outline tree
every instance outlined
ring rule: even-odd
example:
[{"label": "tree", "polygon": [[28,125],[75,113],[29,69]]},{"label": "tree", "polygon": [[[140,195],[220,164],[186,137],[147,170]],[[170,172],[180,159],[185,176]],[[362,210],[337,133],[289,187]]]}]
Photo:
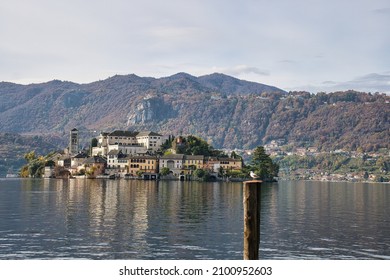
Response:
[{"label": "tree", "polygon": [[46,166],[51,166],[51,167],[55,166],[55,162],[50,158],[53,156],[53,152],[45,156],[37,156],[34,151],[30,151],[24,155],[24,157],[27,162],[27,164],[21,168],[20,172],[20,176],[23,177],[40,177],[44,174],[44,170]]},{"label": "tree", "polygon": [[29,177],[30,173],[29,175],[29,170],[28,165],[24,165],[21,169],[19,175],[20,173],[20,177],[24,177],[25,178]]},{"label": "tree", "polygon": [[239,155],[234,151],[232,151],[230,157],[230,158],[237,159],[241,159],[242,161],[242,157]]},{"label": "tree", "polygon": [[42,175],[44,167],[44,163],[43,163],[38,160],[33,160],[28,164],[28,168],[29,174],[31,177],[40,177]]},{"label": "tree", "polygon": [[209,180],[210,176],[209,172],[205,171],[207,170],[200,169],[196,169],[193,173],[193,176],[198,179],[202,181],[206,181]]},{"label": "tree", "polygon": [[160,170],[160,174],[163,176],[165,176],[169,174],[170,173],[170,169],[168,167],[164,167]]},{"label": "tree", "polygon": [[226,171],[224,170],[222,166],[218,169],[218,176],[220,177],[224,177],[226,175]]},{"label": "tree", "polygon": [[25,160],[29,163],[34,160],[36,159],[35,151],[30,151],[30,152],[25,154],[24,156]]},{"label": "tree", "polygon": [[170,135],[168,139],[162,144],[158,151],[158,154],[163,155],[161,154],[165,154],[168,150],[172,148],[174,140],[174,137]]},{"label": "tree", "polygon": [[264,147],[260,146],[254,150],[254,151],[251,164],[251,169],[258,175],[261,180],[268,181],[272,181],[274,177],[278,176],[279,169],[279,165],[276,163],[274,163],[268,154],[266,154]]},{"label": "tree", "polygon": [[205,170],[201,169],[196,169],[193,173],[194,176],[198,178],[202,178],[204,177],[206,173]]},{"label": "tree", "polygon": [[92,138],[91,141],[91,147],[97,147],[98,146],[98,142],[97,138]]},{"label": "tree", "polygon": [[54,167],[55,166],[55,162],[52,160],[48,160],[45,162],[45,166],[49,166]]},{"label": "tree", "polygon": [[196,155],[213,156],[215,151],[212,146],[211,146],[204,140],[198,137],[192,135],[188,135],[190,136],[184,137],[180,136],[176,138],[176,141],[173,141],[172,145],[172,149],[174,149],[175,150],[177,154]]}]

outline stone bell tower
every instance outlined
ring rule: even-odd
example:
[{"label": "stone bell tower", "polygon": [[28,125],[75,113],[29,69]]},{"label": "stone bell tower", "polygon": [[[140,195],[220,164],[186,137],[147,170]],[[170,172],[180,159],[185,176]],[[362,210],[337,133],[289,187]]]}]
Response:
[{"label": "stone bell tower", "polygon": [[74,155],[78,153],[79,149],[79,143],[78,130],[75,128],[70,131],[69,154]]}]

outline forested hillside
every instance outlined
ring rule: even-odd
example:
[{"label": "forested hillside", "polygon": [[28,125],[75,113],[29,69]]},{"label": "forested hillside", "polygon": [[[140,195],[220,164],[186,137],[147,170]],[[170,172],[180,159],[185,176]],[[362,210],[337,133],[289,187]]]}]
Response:
[{"label": "forested hillside", "polygon": [[35,134],[61,135],[66,139],[70,129],[77,127],[81,133],[95,131],[109,131],[115,129],[141,130],[146,129],[157,131],[164,134],[183,135],[193,134],[204,138],[216,148],[253,148],[275,139],[281,139],[296,146],[305,145],[317,146],[320,150],[339,149],[353,150],[360,147],[368,151],[380,148],[389,148],[390,138],[389,114],[390,110],[390,97],[383,94],[375,94],[350,91],[344,92],[311,94],[306,92],[286,92],[278,88],[256,83],[240,80],[221,74],[196,77],[184,73],[180,73],[173,76],[159,79],[139,77],[135,75],[115,76],[109,79],[88,84],[77,84],[69,82],[53,81],[43,84],[21,85],[0,82],[0,131]]},{"label": "forested hillside", "polygon": [[23,136],[13,133],[0,133],[0,177],[3,177],[9,171],[18,172],[20,167],[25,164],[24,155],[31,151],[35,151],[37,155],[44,155],[50,152],[55,151],[61,149],[62,143],[63,143],[62,139],[52,136],[47,137],[43,136]]}]

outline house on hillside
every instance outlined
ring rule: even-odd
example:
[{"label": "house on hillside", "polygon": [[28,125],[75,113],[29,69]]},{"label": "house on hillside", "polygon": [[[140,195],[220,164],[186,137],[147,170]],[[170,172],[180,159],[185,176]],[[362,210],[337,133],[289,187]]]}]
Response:
[{"label": "house on hillside", "polygon": [[307,151],[306,148],[296,148],[296,154],[300,156],[306,156]]}]

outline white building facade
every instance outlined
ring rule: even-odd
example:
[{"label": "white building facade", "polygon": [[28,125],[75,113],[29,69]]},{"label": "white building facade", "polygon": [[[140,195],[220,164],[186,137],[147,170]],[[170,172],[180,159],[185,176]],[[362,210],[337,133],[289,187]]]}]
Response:
[{"label": "white building facade", "polygon": [[116,130],[110,133],[106,133],[102,132],[97,138],[97,147],[92,147],[92,155],[95,156],[99,155],[106,156],[112,151],[115,150],[120,151],[124,154],[129,155],[142,155],[148,152],[156,152],[166,140],[167,138],[160,134],[150,131],[144,131],[140,132],[132,131],[126,131]]}]

